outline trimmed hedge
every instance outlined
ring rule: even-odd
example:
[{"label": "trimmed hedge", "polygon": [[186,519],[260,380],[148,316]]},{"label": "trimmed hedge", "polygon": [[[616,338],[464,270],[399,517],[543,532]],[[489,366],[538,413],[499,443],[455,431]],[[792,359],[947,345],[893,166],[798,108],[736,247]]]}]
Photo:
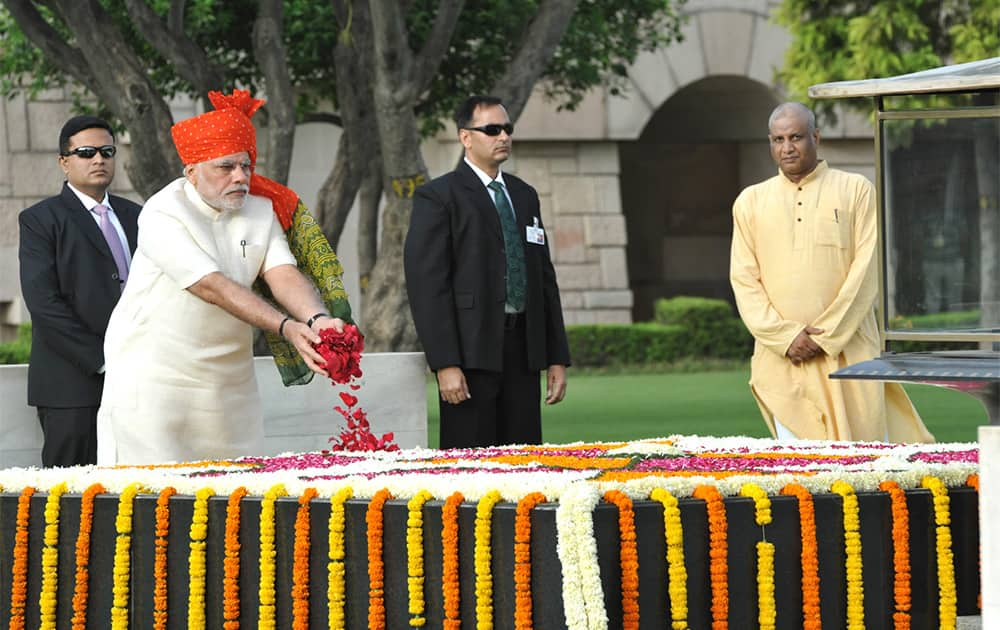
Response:
[{"label": "trimmed hedge", "polygon": [[693,297],[677,297],[657,300],[655,307],[656,321],[631,324],[572,325],[567,327],[571,358],[574,366],[589,367],[674,363],[689,358],[746,359],[752,354],[753,340],[728,303],[721,300]]},{"label": "trimmed hedge", "polygon": [[15,341],[7,343],[0,343],[0,365],[7,364],[27,364],[29,361],[31,345],[31,323],[24,323],[19,326],[17,336]]}]

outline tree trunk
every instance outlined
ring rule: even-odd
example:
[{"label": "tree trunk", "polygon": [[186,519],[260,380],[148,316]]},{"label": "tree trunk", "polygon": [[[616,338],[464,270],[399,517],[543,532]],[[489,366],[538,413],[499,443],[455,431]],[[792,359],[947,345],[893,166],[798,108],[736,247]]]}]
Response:
[{"label": "tree trunk", "polygon": [[264,74],[267,86],[268,137],[266,151],[266,173],[270,178],[283,184],[287,182],[293,150],[296,120],[295,105],[295,96],[291,85],[283,40],[283,0],[260,0],[258,16],[253,26],[253,48],[256,59]]},{"label": "tree trunk", "polygon": [[[974,145],[975,159],[979,198],[980,270],[980,302],[982,306],[980,325],[984,329],[996,331],[1000,328],[1000,191],[998,183],[1000,179],[1000,120],[988,119],[977,123]],[[992,344],[986,343],[984,349],[990,349]]]}]

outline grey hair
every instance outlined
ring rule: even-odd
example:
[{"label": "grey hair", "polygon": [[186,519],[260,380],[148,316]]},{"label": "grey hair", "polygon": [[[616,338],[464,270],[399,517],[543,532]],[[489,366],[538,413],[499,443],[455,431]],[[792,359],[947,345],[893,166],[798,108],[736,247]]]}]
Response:
[{"label": "grey hair", "polygon": [[786,102],[777,106],[772,112],[768,120],[768,130],[769,132],[775,121],[788,115],[793,115],[805,117],[807,124],[807,132],[811,134],[816,130],[816,117],[812,110],[805,105],[799,102]]}]

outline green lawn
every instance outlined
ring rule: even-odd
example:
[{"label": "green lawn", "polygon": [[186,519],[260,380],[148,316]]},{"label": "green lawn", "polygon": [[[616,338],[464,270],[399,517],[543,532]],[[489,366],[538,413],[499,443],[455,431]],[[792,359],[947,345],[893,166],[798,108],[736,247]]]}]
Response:
[{"label": "green lawn", "polygon": [[[622,374],[604,375],[575,373],[570,369],[568,395],[562,403],[543,409],[543,440],[548,443],[564,443],[578,441],[610,441],[663,436],[675,434],[768,436],[767,432],[747,385],[748,373],[746,369],[707,372]],[[967,395],[938,387],[907,384],[906,388],[928,427],[939,441],[975,441],[978,426],[987,422],[986,413],[979,402]],[[428,383],[428,445],[435,448],[438,443],[438,407],[436,386],[431,378]]]}]

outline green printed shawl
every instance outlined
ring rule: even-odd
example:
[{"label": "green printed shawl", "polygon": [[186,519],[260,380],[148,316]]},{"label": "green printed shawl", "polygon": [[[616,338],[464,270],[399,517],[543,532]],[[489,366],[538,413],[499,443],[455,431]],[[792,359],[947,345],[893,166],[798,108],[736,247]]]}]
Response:
[{"label": "green printed shawl", "polygon": [[[346,322],[353,323],[349,301],[342,279],[343,271],[342,265],[316,221],[303,203],[299,200],[285,232],[289,247],[301,272],[312,281],[331,316],[340,318]],[[285,386],[309,384],[315,374],[310,370],[293,345],[275,332],[264,331],[265,337]],[[254,285],[254,290],[280,310],[266,284],[259,278]]]}]

